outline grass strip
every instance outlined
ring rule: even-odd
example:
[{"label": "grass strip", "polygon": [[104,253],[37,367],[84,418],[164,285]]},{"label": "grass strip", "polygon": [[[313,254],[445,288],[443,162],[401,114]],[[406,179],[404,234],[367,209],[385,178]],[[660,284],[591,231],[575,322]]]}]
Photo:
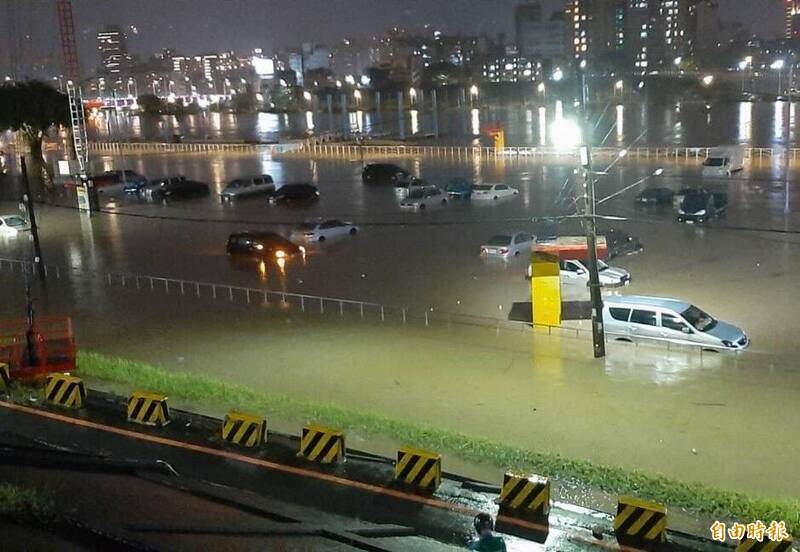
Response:
[{"label": "grass strip", "polygon": [[368,435],[383,436],[420,447],[454,454],[467,461],[492,463],[502,470],[510,469],[530,472],[563,481],[586,485],[614,494],[629,494],[663,503],[671,507],[681,507],[712,516],[723,516],[747,522],[759,519],[768,524],[772,520],[785,521],[789,531],[800,531],[800,500],[756,498],[695,483],[687,483],[659,475],[649,475],[636,470],[598,464],[583,460],[565,458],[557,454],[542,453],[482,438],[473,437],[453,431],[393,419],[375,413],[268,393],[204,376],[171,371],[144,363],[88,352],[79,352],[78,363],[80,375],[165,393],[176,400],[200,402],[272,415],[285,419],[318,423]]},{"label": "grass strip", "polygon": [[51,501],[34,489],[20,487],[9,483],[1,483],[0,488],[0,517],[4,517],[18,520],[43,524],[51,521],[54,517],[54,509]]}]

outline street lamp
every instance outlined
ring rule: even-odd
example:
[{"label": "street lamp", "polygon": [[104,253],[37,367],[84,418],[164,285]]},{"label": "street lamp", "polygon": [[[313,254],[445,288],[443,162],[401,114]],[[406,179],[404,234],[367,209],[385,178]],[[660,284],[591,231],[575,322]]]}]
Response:
[{"label": "street lamp", "polygon": [[556,82],[558,82],[562,80],[564,75],[562,69],[558,66],[554,71],[552,75],[552,80]]},{"label": "street lamp", "polygon": [[702,79],[702,84],[707,87],[711,85],[712,84],[714,80],[714,76],[712,75],[705,75]]},{"label": "street lamp", "polygon": [[615,92],[615,96],[618,92],[621,96],[622,95],[624,84],[623,80],[618,80],[619,81],[616,81],[614,86]]},{"label": "street lamp", "polygon": [[310,92],[308,91],[304,91],[303,95],[306,102],[311,102],[312,98],[312,96]]},{"label": "street lamp", "polygon": [[416,92],[415,88],[411,87],[409,90],[409,96],[410,102],[413,106],[416,102],[417,94],[417,90]]}]

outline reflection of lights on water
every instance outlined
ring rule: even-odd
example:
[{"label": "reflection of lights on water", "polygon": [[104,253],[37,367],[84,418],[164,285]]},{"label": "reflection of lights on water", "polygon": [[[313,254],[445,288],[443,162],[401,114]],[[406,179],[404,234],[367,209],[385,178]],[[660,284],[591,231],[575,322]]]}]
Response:
[{"label": "reflection of lights on water", "polygon": [[306,127],[308,130],[313,130],[315,127],[314,123],[313,112],[311,111],[306,111],[305,113]]},{"label": "reflection of lights on water", "polygon": [[472,168],[473,184],[482,184],[482,167],[481,156],[475,154],[472,158]]},{"label": "reflection of lights on water", "polygon": [[790,136],[786,138],[788,139],[794,134],[795,124],[795,104],[790,102],[789,107],[789,124],[790,130],[789,128]]},{"label": "reflection of lights on water", "polygon": [[210,112],[208,115],[208,119],[210,128],[218,133],[221,129],[221,114],[218,112]]},{"label": "reflection of lights on water", "polygon": [[285,271],[286,259],[282,257],[277,259],[276,260],[276,261],[282,275],[285,275]]},{"label": "reflection of lights on water", "polygon": [[364,112],[361,110],[357,110],[356,113],[357,123],[357,127],[359,132],[363,132],[364,130]]},{"label": "reflection of lights on water", "polygon": [[472,135],[475,136],[480,135],[480,116],[479,111],[476,107],[471,110],[471,125]]},{"label": "reflection of lights on water", "polygon": [[526,143],[531,144],[533,141],[533,114],[532,110],[528,109],[525,112],[526,126],[525,124],[526,134]]},{"label": "reflection of lights on water", "polygon": [[417,109],[413,109],[409,111],[410,115],[411,125],[411,135],[419,133],[419,113]]},{"label": "reflection of lights on water", "polygon": [[752,102],[740,102],[739,109],[738,127],[739,141],[750,140],[752,129]]},{"label": "reflection of lights on water", "polygon": [[618,141],[621,141],[624,137],[624,105],[616,105],[616,136]]},{"label": "reflection of lights on water", "polygon": [[774,104],[775,108],[774,127],[774,136],[775,140],[779,141],[783,137],[784,123],[784,102],[779,101]]},{"label": "reflection of lights on water", "polygon": [[547,126],[546,119],[546,108],[542,106],[538,108],[539,126],[539,142],[542,146],[546,145],[546,130]]},{"label": "reflection of lights on water", "polygon": [[267,113],[260,112],[257,117],[255,130],[259,138],[265,138],[268,133],[273,133],[279,131],[279,123],[276,115]]},{"label": "reflection of lights on water", "polygon": [[258,267],[259,279],[262,281],[267,281],[268,276],[266,263],[262,260],[258,262]]},{"label": "reflection of lights on water", "polygon": [[555,106],[555,122],[559,122],[563,120],[563,104],[561,100],[557,100]]}]

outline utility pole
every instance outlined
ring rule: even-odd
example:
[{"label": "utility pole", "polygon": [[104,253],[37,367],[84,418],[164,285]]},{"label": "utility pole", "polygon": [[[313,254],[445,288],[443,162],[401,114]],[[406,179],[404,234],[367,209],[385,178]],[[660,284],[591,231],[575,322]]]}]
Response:
[{"label": "utility pole", "polygon": [[580,63],[578,71],[581,90],[583,122],[583,140],[584,144],[580,149],[580,159],[584,174],[584,196],[585,202],[584,225],[586,233],[591,309],[591,315],[594,358],[601,358],[605,356],[605,340],[602,315],[603,305],[600,285],[597,252],[596,207],[595,199],[594,176],[592,170],[591,147],[591,136],[593,129],[589,119],[587,103],[587,92],[585,84],[585,69],[586,63],[584,59]]},{"label": "utility pole", "polygon": [[34,266],[41,281],[44,283],[46,277],[44,267],[35,214],[34,206],[31,194],[25,159],[20,156],[21,169],[23,180],[23,187],[24,185],[22,200],[20,207],[25,210],[31,227],[31,239],[34,251]]},{"label": "utility pole", "polygon": [[784,211],[785,215],[789,213],[789,191],[790,169],[791,139],[791,119],[794,79],[794,65],[795,61],[794,54],[791,54],[789,64],[789,75],[788,108],[788,112],[785,119],[786,137],[785,158],[784,162],[785,166],[785,180],[784,184],[785,190]]}]

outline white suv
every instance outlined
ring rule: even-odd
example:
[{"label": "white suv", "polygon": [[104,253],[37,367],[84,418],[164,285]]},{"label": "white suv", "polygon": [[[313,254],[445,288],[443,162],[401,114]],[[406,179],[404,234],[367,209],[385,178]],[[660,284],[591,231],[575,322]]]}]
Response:
[{"label": "white suv", "polygon": [[705,347],[716,349],[743,350],[749,346],[749,339],[740,328],[715,319],[697,307],[687,302],[675,299],[639,296],[614,296],[604,299],[603,320],[606,334],[615,339],[625,341],[658,341]]}]

